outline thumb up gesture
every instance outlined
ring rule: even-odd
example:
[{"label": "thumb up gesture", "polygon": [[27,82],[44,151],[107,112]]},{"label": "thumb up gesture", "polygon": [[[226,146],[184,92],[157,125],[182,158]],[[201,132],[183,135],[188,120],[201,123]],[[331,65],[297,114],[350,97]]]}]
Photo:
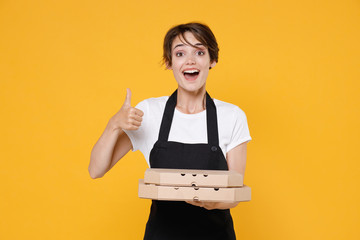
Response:
[{"label": "thumb up gesture", "polygon": [[121,129],[126,130],[137,130],[141,125],[142,120],[142,116],[145,114],[140,110],[131,106],[131,93],[130,89],[127,89],[127,92],[125,101],[119,111],[112,117],[110,121],[113,128],[115,130]]}]

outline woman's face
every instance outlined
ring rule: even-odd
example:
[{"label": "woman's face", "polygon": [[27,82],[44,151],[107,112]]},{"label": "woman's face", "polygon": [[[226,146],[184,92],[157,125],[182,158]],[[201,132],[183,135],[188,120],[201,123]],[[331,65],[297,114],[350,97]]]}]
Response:
[{"label": "woman's face", "polygon": [[174,40],[172,44],[172,66],[167,68],[172,69],[175,78],[178,84],[179,88],[191,92],[197,91],[205,87],[206,81],[210,67],[214,67],[216,64],[215,60],[210,64],[210,58],[209,53],[207,48],[201,44],[201,42],[197,40],[191,32],[185,32],[185,38],[192,44],[200,48],[195,48],[189,45],[183,40],[181,42],[180,36],[177,36]]}]

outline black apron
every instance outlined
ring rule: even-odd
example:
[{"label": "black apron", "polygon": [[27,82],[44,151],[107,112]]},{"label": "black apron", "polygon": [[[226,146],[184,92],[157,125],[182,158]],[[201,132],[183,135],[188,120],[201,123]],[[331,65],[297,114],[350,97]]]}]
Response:
[{"label": "black apron", "polygon": [[[150,213],[145,232],[144,240],[209,240],[236,240],[230,209],[222,210],[217,209],[211,210],[189,204],[183,201],[163,201],[153,200]],[[166,104],[160,128],[158,141],[154,145],[150,153],[150,164],[151,168],[192,169],[221,170],[228,170],[227,162],[219,146],[216,106],[210,96],[206,93],[207,133],[208,139],[208,143],[200,144],[188,144],[168,141],[168,138],[177,101],[177,89],[169,98]]]}]

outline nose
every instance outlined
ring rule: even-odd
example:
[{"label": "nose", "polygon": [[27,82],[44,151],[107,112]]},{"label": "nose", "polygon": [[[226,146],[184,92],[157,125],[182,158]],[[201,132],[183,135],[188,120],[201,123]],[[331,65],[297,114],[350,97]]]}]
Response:
[{"label": "nose", "polygon": [[186,59],[186,65],[193,65],[197,62],[195,62],[195,57],[191,55],[187,57],[189,58]]}]

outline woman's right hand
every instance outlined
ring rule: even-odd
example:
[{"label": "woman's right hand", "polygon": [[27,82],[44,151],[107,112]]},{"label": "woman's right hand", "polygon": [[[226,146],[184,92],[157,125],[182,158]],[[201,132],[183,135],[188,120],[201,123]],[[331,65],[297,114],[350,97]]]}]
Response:
[{"label": "woman's right hand", "polygon": [[127,88],[127,92],[125,101],[124,103],[118,112],[111,118],[109,122],[111,126],[112,130],[116,131],[119,130],[137,130],[141,125],[142,120],[142,116],[145,114],[140,110],[131,106],[131,92],[129,88]]}]

